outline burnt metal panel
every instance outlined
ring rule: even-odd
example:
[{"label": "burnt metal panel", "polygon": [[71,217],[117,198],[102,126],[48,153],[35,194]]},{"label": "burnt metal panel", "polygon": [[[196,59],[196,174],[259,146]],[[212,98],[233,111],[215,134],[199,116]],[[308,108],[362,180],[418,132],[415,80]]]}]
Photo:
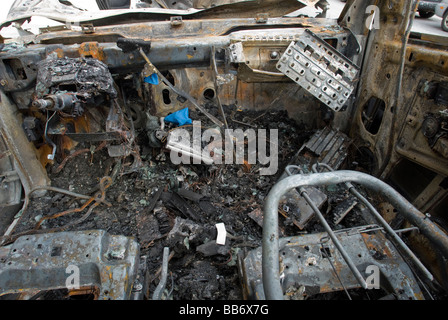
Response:
[{"label": "burnt metal panel", "polygon": [[[327,233],[308,234],[280,239],[280,275],[283,289],[287,296],[295,294],[300,289],[300,299],[320,293],[326,293],[348,289],[359,288],[360,285],[345,262],[340,253],[329,239]],[[336,231],[338,238],[360,271],[368,277],[367,267],[373,265],[378,267],[381,274],[380,286],[389,290],[399,299],[407,300],[412,299],[419,300],[424,299],[417,281],[409,267],[392,244],[387,241],[384,235],[377,232],[373,234],[366,232],[376,226],[366,226]],[[245,295],[251,299],[264,299],[261,257],[262,251],[261,247],[252,251],[240,261],[241,268],[240,272],[243,276],[243,287],[246,291]]]},{"label": "burnt metal panel", "polygon": [[66,288],[68,283],[76,284],[67,280],[72,273],[71,265],[79,268],[79,288],[99,288],[98,299],[111,299],[115,300],[130,299],[133,283],[135,279],[139,263],[139,246],[135,239],[130,237],[110,235],[105,230],[92,230],[90,231],[80,231],[26,235],[19,238],[10,246],[8,253],[4,252],[0,263],[0,295],[33,291],[42,291]]},{"label": "burnt metal panel", "polygon": [[283,73],[309,92],[334,111],[339,111],[343,110],[344,105],[355,88],[355,81],[359,68],[348,59],[323,40],[307,29],[297,41],[291,43],[277,65],[277,69]]}]

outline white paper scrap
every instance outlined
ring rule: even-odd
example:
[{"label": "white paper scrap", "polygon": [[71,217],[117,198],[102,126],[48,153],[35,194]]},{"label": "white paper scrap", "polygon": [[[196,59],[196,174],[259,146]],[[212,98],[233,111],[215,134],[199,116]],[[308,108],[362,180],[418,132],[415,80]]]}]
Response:
[{"label": "white paper scrap", "polygon": [[226,231],[225,224],[223,223],[218,223],[215,225],[217,229],[217,235],[216,244],[223,245],[225,245],[226,237],[227,232]]}]

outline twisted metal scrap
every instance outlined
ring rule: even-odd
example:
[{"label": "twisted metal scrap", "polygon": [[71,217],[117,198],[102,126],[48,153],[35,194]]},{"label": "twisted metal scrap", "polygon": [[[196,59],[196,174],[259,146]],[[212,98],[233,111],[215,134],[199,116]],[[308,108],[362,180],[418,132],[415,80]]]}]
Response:
[{"label": "twisted metal scrap", "polygon": [[42,217],[36,225],[33,230],[38,230],[42,223],[46,220],[54,219],[71,213],[80,212],[87,208],[94,200],[95,202],[89,209],[85,215],[83,216],[81,221],[75,220],[76,224],[81,222],[85,220],[90,215],[94,208],[95,208],[101,203],[103,203],[110,207],[111,203],[107,202],[105,199],[105,192],[108,187],[112,184],[112,178],[108,176],[104,176],[100,181],[100,186],[99,184],[100,189],[94,196],[87,200],[85,204],[79,208],[72,209],[68,210],[46,217]]},{"label": "twisted metal scrap", "polygon": [[[66,230],[70,227],[74,225],[78,224],[86,220],[91,214],[96,207],[102,203],[111,208],[112,204],[105,200],[106,194],[106,189],[110,187],[112,183],[112,177],[106,176],[101,178],[99,186],[100,190],[95,193],[95,195],[89,198],[84,205],[79,208],[72,209],[68,210],[55,214],[51,216],[41,218],[40,220],[32,230],[27,231],[5,237],[3,244],[8,243],[14,242],[18,237],[25,235],[33,234],[48,233],[62,231]],[[38,229],[44,221],[64,216],[71,213],[80,212],[87,208],[92,202],[94,202],[85,214],[78,219],[67,224],[63,226],[50,229]]]}]

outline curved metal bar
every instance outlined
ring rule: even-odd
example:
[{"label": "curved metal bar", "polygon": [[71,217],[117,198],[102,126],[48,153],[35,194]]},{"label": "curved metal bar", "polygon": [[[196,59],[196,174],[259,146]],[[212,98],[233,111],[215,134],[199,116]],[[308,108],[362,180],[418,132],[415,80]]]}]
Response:
[{"label": "curved metal bar", "polygon": [[[301,196],[305,199],[308,204],[313,210],[319,221],[326,231],[328,235],[331,239],[335,246],[339,251],[345,261],[360,285],[367,290],[367,284],[365,280],[353,261],[345,250],[343,246],[338,239],[323,215],[319,209],[308,195],[307,190],[303,187],[298,187]],[[290,168],[297,168],[301,174],[303,174],[303,170],[300,166],[290,165],[285,168],[285,170],[290,177],[292,174]]]},{"label": "curved metal bar", "polygon": [[153,300],[161,300],[164,289],[165,289],[168,272],[169,249],[169,248],[170,247],[164,247],[163,254],[162,266],[162,270],[161,279],[153,294]]},{"label": "curved metal bar", "polygon": [[[356,190],[354,186],[350,182],[346,182],[345,184],[349,191],[355,196],[369,209],[371,213],[374,217],[384,229],[394,240],[396,244],[403,250],[422,272],[429,281],[433,281],[433,276],[412,251],[397,234],[387,222],[368,200]],[[335,172],[329,165],[322,163],[317,163],[312,166],[312,170],[316,173],[318,172],[317,167],[321,166],[325,167],[328,171]]]},{"label": "curved metal bar", "polygon": [[419,227],[421,233],[437,246],[445,257],[448,257],[448,236],[435,224],[428,219],[400,194],[387,184],[380,180],[367,174],[359,172],[346,170],[341,171],[321,173],[293,175],[285,178],[280,181],[272,188],[267,197],[264,207],[262,257],[263,284],[266,298],[274,300],[283,299],[283,291],[280,283],[279,268],[279,245],[278,222],[278,207],[280,199],[285,193],[294,188],[306,186],[313,186],[330,185],[351,182],[357,183],[381,194],[386,197],[395,208],[411,223]]}]

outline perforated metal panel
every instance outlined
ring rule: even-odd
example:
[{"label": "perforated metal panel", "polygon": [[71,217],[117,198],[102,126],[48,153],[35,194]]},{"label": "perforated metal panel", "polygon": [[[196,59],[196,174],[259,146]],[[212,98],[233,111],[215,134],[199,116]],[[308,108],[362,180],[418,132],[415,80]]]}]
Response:
[{"label": "perforated metal panel", "polygon": [[321,39],[307,29],[299,39],[291,43],[277,64],[276,68],[290,78],[333,110],[337,111],[341,111],[346,102],[353,90],[359,68],[325,41]]}]

